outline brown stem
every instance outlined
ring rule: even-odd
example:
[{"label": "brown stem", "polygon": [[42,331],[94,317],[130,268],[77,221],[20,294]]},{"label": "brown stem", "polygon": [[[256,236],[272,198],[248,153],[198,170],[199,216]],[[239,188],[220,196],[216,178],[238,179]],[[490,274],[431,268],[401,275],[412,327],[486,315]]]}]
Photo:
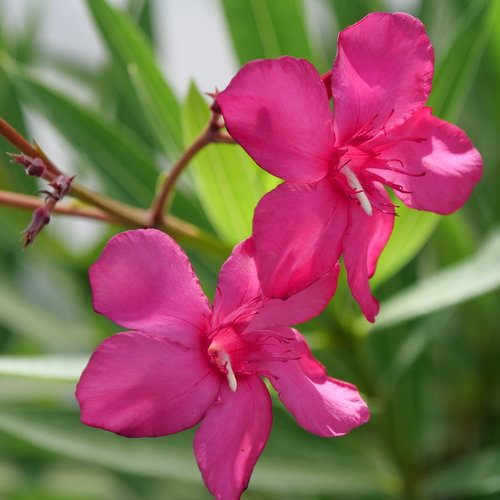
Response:
[{"label": "brown stem", "polygon": [[[91,207],[85,207],[58,203],[53,207],[53,212],[59,214],[83,217],[95,219],[108,222],[110,223],[119,224],[119,222],[111,217],[105,212],[97,208]],[[13,207],[19,209],[30,211],[43,206],[44,204],[44,200],[38,197],[0,190],[0,203],[1,205]]]},{"label": "brown stem", "polygon": [[[151,227],[151,211],[139,209],[112,199],[91,190],[73,181],[69,195],[93,206],[88,208],[78,207],[78,215],[94,218],[92,214],[103,213],[107,222],[120,223],[126,227],[137,228],[144,228]],[[155,219],[155,227],[168,233],[181,243],[185,242],[196,248],[208,250],[220,256],[227,257],[230,249],[216,238],[204,232],[196,226],[169,215],[167,219],[159,209],[159,215]],[[44,177],[49,180],[58,175],[63,175],[60,170],[56,167],[36,144],[35,148],[4,120],[0,117],[0,134],[24,154],[36,158],[40,158],[44,161],[47,171]],[[215,129],[212,122],[208,125],[211,129],[208,142],[217,142],[234,143],[228,134],[220,133],[219,128]],[[65,213],[58,209],[56,204],[55,213]],[[196,149],[185,163],[197,152]],[[82,215],[85,209],[88,215]],[[77,215],[75,212],[67,215]],[[43,199],[39,202],[43,205]],[[65,210],[65,204],[61,210]]]},{"label": "brown stem", "polygon": [[63,174],[45,155],[37,146],[33,146],[2,118],[0,118],[0,134],[8,141],[12,144],[17,147],[18,150],[30,156],[35,158],[37,157],[43,160],[49,172],[56,176]]},{"label": "brown stem", "polygon": [[212,110],[210,121],[172,167],[168,176],[165,180],[157,196],[154,200],[150,209],[151,213],[150,223],[151,227],[158,227],[162,219],[166,206],[168,206],[172,196],[174,187],[180,175],[195,155],[206,146],[211,143],[218,143],[235,144],[234,140],[229,134],[221,132],[223,125],[219,122],[220,116],[220,112]]},{"label": "brown stem", "polygon": [[150,223],[152,227],[157,227],[163,216],[164,211],[169,202],[170,202],[174,187],[181,173],[191,160],[200,150],[211,142],[209,131],[209,126],[207,126],[199,135],[191,145],[181,156],[173,166],[158,195],[153,202],[151,209],[151,221]]}]

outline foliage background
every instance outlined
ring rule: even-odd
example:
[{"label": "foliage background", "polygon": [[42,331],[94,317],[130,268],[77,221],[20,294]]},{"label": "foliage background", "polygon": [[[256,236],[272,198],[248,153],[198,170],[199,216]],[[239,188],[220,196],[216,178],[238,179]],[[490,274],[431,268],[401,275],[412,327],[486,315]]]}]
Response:
[{"label": "foliage background", "polygon": [[[481,0],[420,0],[407,11],[423,20],[436,50],[436,73],[431,101],[435,114],[464,128],[483,155],[486,173],[466,206],[455,215],[443,217],[401,209],[394,236],[383,255],[373,284],[382,309],[374,328],[365,322],[343,284],[325,313],[300,328],[332,375],[358,385],[374,413],[370,423],[342,438],[323,440],[301,430],[275,400],[275,419],[270,441],[254,473],[246,499],[471,499],[500,497],[500,329],[500,229],[499,225],[500,37],[500,2]],[[191,453],[192,432],[164,438],[130,440],[79,424],[73,385],[91,350],[119,327],[92,312],[86,271],[109,237],[123,228],[93,224],[90,232],[61,217],[39,236],[34,247],[22,252],[19,233],[29,222],[30,214],[0,206],[0,498],[11,500],[208,499]],[[134,0],[122,11],[100,0],[81,0],[88,8],[109,58],[99,68],[88,68],[66,58],[50,57],[39,48],[37,26],[41,12],[33,13],[24,32],[10,30],[8,13],[0,1],[0,115],[30,138],[27,116],[41,115],[57,129],[71,150],[73,163],[59,166],[67,173],[77,172],[79,180],[123,201],[146,208],[154,194],[156,180],[205,123],[209,111],[200,92],[193,85],[184,101],[177,99],[155,62],[154,2]],[[261,171],[237,146],[211,145],[195,159],[178,188],[171,212],[213,234],[222,244],[218,253],[185,245],[208,295],[212,296],[219,268],[232,245],[249,234],[254,203],[277,182]],[[329,69],[335,55],[337,32],[373,10],[393,10],[382,0],[317,0],[330,14],[320,29],[306,21],[307,0],[220,0],[239,62],[287,54],[310,59],[322,73]],[[34,181],[0,155],[0,188],[30,194],[38,188]],[[90,103],[77,100],[38,75],[40,66],[67,77],[91,97]],[[13,147],[0,140],[1,151],[12,151]]]}]

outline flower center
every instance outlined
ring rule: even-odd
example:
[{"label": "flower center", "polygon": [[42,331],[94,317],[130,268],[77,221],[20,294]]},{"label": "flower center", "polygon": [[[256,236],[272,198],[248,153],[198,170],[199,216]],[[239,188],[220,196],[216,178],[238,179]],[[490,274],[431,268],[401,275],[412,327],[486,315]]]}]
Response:
[{"label": "flower center", "polygon": [[231,326],[227,326],[215,331],[208,349],[210,360],[227,378],[229,386],[233,392],[237,390],[237,384],[236,373],[244,373],[243,365],[252,347],[236,329]]},{"label": "flower center", "polygon": [[210,346],[208,350],[209,355],[212,363],[216,365],[221,372],[225,373],[228,381],[229,386],[234,393],[237,388],[237,381],[231,364],[231,360],[229,354],[225,350],[215,343],[213,342]]},{"label": "flower center", "polygon": [[392,110],[382,121],[378,115],[374,115],[351,137],[346,141],[336,145],[335,160],[331,178],[334,185],[341,188],[348,197],[360,205],[366,214],[371,216],[374,209],[393,215],[397,207],[381,196],[377,184],[383,184],[401,193],[409,193],[403,186],[393,181],[394,178],[403,176],[418,177],[424,175],[424,172],[412,173],[406,170],[404,164],[400,159],[389,156],[396,146],[402,143],[409,142],[419,143],[426,140],[420,137],[403,135],[398,135],[397,130],[386,131],[386,126],[393,114]]},{"label": "flower center", "polygon": [[364,190],[359,180],[356,176],[354,172],[346,165],[342,169],[342,174],[346,177],[349,188],[352,190],[352,194],[356,197],[359,202],[361,207],[367,214],[367,215],[371,216],[373,212],[369,199]]},{"label": "flower center", "polygon": [[271,330],[262,330],[243,334],[233,325],[220,327],[208,334],[209,343],[207,351],[211,363],[226,376],[229,386],[233,392],[237,390],[237,377],[257,374],[265,372],[265,364],[270,361],[286,362],[296,358],[295,353],[292,347],[296,339],[286,331],[281,334]]}]

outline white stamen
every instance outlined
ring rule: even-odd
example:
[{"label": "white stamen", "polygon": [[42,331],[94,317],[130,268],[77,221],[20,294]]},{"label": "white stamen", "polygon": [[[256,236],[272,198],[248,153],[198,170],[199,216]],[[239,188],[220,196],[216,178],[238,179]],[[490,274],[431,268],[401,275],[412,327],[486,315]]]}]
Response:
[{"label": "white stamen", "polygon": [[226,368],[227,372],[227,378],[230,389],[234,392],[236,391],[237,387],[237,381],[233,370],[231,364],[229,356],[225,351],[221,350],[219,354],[225,368]]},{"label": "white stamen", "polygon": [[359,180],[351,169],[346,165],[342,168],[342,172],[346,176],[348,183],[349,187],[355,191],[354,195],[355,195],[359,202],[363,210],[370,216],[372,215],[372,207],[368,198]]}]

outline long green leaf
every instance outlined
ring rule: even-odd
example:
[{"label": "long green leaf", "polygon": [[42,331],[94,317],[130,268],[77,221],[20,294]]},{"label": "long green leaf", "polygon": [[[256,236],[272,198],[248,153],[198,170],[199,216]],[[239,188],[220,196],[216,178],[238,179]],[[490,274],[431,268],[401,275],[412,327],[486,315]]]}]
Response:
[{"label": "long green leaf", "polygon": [[85,366],[88,360],[88,355],[67,355],[60,355],[16,356],[0,356],[0,375],[14,377],[40,379],[77,381]]},{"label": "long green leaf", "polygon": [[[250,235],[253,211],[261,196],[270,188],[275,186],[278,180],[273,178],[257,167],[244,151],[238,145],[212,144],[199,153],[192,162],[195,183],[200,200],[209,219],[221,238],[228,243],[235,244]],[[183,127],[186,144],[190,144],[206,124],[209,117],[209,109],[204,99],[193,85],[190,89],[189,94],[183,108]]]},{"label": "long green leaf", "polygon": [[414,257],[430,237],[440,220],[438,215],[428,212],[424,212],[410,209],[401,204],[397,210],[398,216],[395,220],[394,230],[388,243],[384,249],[378,262],[376,272],[370,282],[374,288],[383,283],[394,275],[406,264]]},{"label": "long green leaf", "polygon": [[298,0],[240,0],[236,2],[232,0],[223,0],[222,2],[236,51],[242,64],[254,59],[265,58],[273,58],[285,55],[305,58],[314,62],[314,57],[305,26],[303,7]]},{"label": "long green leaf", "polygon": [[487,498],[494,498],[489,495],[500,494],[500,448],[489,448],[473,454],[467,455],[445,466],[431,472],[430,477],[425,488],[426,493],[434,498],[460,499],[465,497],[469,498],[481,496],[487,496]]},{"label": "long green leaf", "polygon": [[381,311],[373,328],[383,328],[460,303],[496,289],[500,287],[500,231],[495,231],[473,256],[461,263],[439,272],[404,290],[381,304]]},{"label": "long green leaf", "polygon": [[[53,122],[55,127],[61,131],[70,144],[77,148],[86,161],[94,165],[97,171],[106,177],[109,191],[128,202],[132,201],[144,205],[149,203],[154,191],[157,174],[152,153],[142,141],[129,130],[107,119],[98,112],[82,105],[60,92],[53,89],[42,83],[21,68],[8,63],[7,68],[12,77],[11,80],[26,98],[30,105],[42,113]],[[70,174],[71,169],[65,166],[64,170]]]},{"label": "long green leaf", "polygon": [[429,103],[434,109],[436,115],[451,121],[456,121],[462,109],[478,70],[480,61],[488,41],[498,22],[500,15],[500,6],[498,2],[489,2],[485,0],[469,3],[469,8],[464,12],[454,35],[449,42],[448,49],[441,59],[437,60],[435,77]]},{"label": "long green leaf", "polygon": [[[0,412],[0,429],[45,449],[88,462],[141,476],[171,478],[198,483],[202,482],[192,452],[193,429],[175,435],[150,439],[127,439],[102,430],[83,426],[75,415],[58,412],[31,413],[5,410]],[[297,494],[308,495],[324,493],[353,494],[359,498],[370,497],[376,494],[379,499],[393,498],[390,492],[395,487],[394,478],[380,457],[371,457],[369,453],[363,454],[350,452],[346,447],[340,453],[331,453],[327,442],[313,436],[313,441],[323,443],[323,451],[319,451],[320,459],[304,460],[304,453],[314,456],[318,449],[311,450],[303,444],[309,442],[310,435],[305,441],[299,436],[295,443],[289,432],[280,433],[280,431],[291,426],[278,414],[278,421],[275,426],[276,432],[254,473],[250,485],[251,490],[261,490],[286,495]],[[281,458],[276,458],[276,453],[267,453],[273,449],[281,450]]]},{"label": "long green leaf", "polygon": [[[147,39],[128,15],[112,7],[105,0],[87,0],[87,4],[100,31],[101,36],[115,60],[120,62],[126,78],[130,64],[136,66],[142,78],[141,91],[146,92],[148,100],[155,105],[162,129],[161,133],[165,134],[165,141],[169,141],[167,153],[173,156],[182,148],[182,135],[180,127],[180,108],[178,102],[160,70],[156,61],[151,47]],[[140,95],[138,100],[142,100]]]},{"label": "long green leaf", "polygon": [[8,327],[14,332],[31,339],[37,343],[54,351],[61,351],[82,348],[85,344],[86,333],[85,329],[75,324],[64,321],[43,309],[38,305],[31,302],[20,294],[13,285],[9,286],[3,279],[0,283],[0,323]]},{"label": "long green leaf", "polygon": [[385,2],[382,0],[358,0],[354,1],[348,0],[328,0],[328,3],[334,12],[339,30],[341,30],[357,22],[369,13],[375,11],[385,11],[387,10]]}]

